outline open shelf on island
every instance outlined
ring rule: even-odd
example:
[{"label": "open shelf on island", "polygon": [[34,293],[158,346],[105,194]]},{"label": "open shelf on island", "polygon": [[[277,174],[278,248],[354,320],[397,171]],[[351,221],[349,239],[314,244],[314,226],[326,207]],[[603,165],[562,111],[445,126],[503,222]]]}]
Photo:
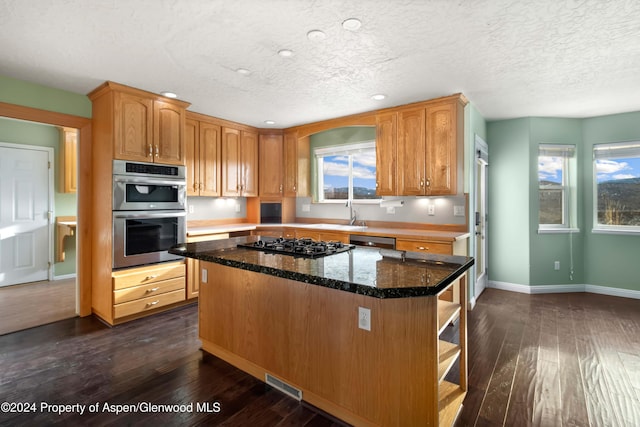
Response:
[{"label": "open shelf on island", "polygon": [[459,316],[461,307],[460,308],[460,304],[448,302],[443,300],[438,300],[438,335],[440,335],[444,329],[448,324],[452,322]]}]

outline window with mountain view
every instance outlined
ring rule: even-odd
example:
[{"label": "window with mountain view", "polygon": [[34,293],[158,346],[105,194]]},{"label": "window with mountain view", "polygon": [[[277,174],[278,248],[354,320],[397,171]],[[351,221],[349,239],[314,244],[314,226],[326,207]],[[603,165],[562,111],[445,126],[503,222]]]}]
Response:
[{"label": "window with mountain view", "polygon": [[353,144],[349,144],[332,147],[319,148],[314,151],[317,160],[318,182],[318,195],[321,202],[356,200],[377,199],[375,186],[376,180],[376,164],[375,141]]},{"label": "window with mountain view", "polygon": [[594,170],[596,193],[596,199],[594,217],[595,229],[640,232],[640,141],[630,143],[622,143],[600,144],[594,145]]},{"label": "window with mountain view", "polygon": [[540,230],[551,229],[569,229],[575,203],[571,200],[570,171],[570,165],[574,157],[575,149],[574,145],[560,145],[543,144],[539,145],[538,166],[539,196],[539,226]]}]

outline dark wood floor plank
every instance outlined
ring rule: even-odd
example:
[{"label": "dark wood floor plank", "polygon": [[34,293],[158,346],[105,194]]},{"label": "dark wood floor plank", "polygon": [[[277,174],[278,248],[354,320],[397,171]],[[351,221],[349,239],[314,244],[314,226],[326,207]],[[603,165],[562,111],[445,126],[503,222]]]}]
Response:
[{"label": "dark wood floor plank", "polygon": [[[344,425],[321,411],[290,398],[217,358],[202,353],[197,336],[197,307],[190,306],[109,329],[94,318],[66,320],[0,337],[0,401],[20,401],[88,404],[149,402],[155,404],[220,403],[221,412],[155,413],[127,413],[117,416],[107,413],[57,415],[49,413],[0,413],[0,426],[31,425],[88,425],[97,426],[148,425],[222,425],[335,427]],[[640,426],[640,313],[638,301],[592,294],[527,295],[489,289],[478,299],[476,307],[469,315],[469,389],[455,426]],[[455,324],[445,332],[454,337],[458,331]]]}]

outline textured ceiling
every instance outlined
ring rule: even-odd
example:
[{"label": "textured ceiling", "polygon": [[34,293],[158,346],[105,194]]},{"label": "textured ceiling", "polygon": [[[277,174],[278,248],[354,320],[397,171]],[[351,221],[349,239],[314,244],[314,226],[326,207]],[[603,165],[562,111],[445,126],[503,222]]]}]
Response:
[{"label": "textured ceiling", "polygon": [[[107,79],[154,92],[173,90],[182,99],[192,103],[191,110],[264,128],[264,120],[274,120],[279,128],[463,92],[487,120],[528,116],[582,117],[640,110],[640,0],[605,0],[349,0],[0,0],[0,74],[85,95]],[[354,16],[363,22],[356,33],[342,29],[342,21]],[[316,28],[328,35],[324,41],[310,41],[305,35]],[[283,48],[294,50],[294,56],[285,59],[276,53]],[[380,92],[388,96],[384,101],[374,101],[369,97]],[[238,67],[252,71],[247,76],[236,73]]]}]

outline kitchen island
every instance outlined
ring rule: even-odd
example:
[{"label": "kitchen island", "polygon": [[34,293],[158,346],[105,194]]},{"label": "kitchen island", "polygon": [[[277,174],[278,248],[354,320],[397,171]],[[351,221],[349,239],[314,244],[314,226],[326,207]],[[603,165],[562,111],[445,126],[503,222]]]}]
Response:
[{"label": "kitchen island", "polygon": [[[199,299],[199,332],[204,350],[277,387],[298,399],[302,399],[353,425],[452,425],[466,392],[466,314],[461,308],[466,306],[466,271],[473,263],[472,258],[438,255],[389,252],[383,257],[379,250],[360,247],[340,253],[314,259],[261,252],[236,246],[258,240],[256,235],[225,240],[191,243],[173,248],[170,252],[201,260],[203,282]],[[450,323],[459,319],[459,335],[451,343],[441,339],[441,333]],[[454,303],[439,300],[438,295],[450,287],[456,288]],[[444,379],[456,360],[459,373],[453,382]]]}]

